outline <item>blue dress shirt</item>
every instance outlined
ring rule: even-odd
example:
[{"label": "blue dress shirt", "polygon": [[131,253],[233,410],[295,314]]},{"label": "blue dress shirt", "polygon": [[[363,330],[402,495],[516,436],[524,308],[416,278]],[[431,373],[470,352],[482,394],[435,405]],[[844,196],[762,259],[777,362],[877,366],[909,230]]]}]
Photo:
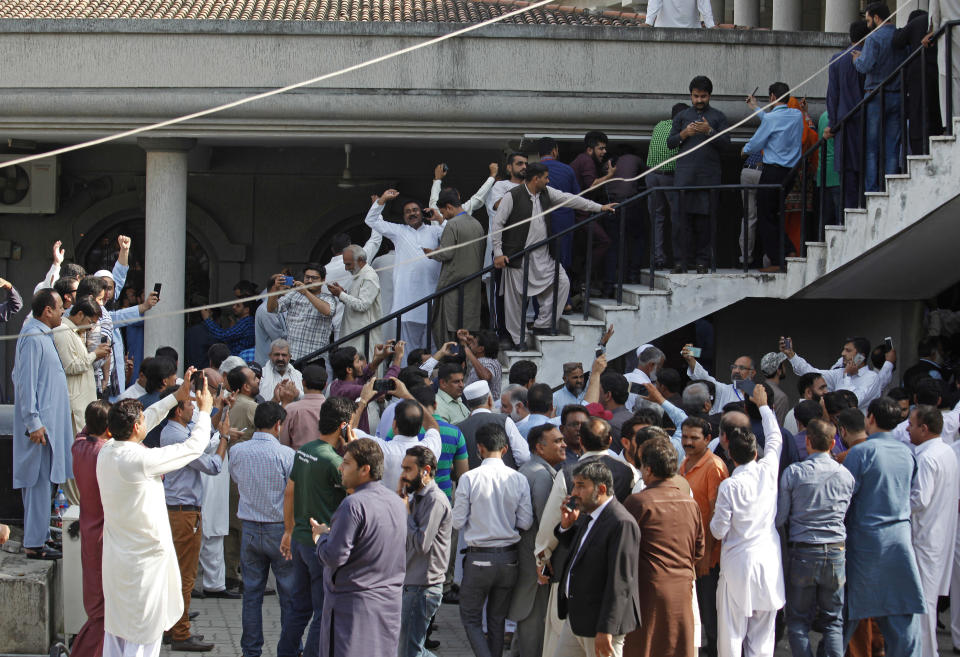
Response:
[{"label": "blue dress shirt", "polygon": [[[203,494],[201,474],[216,475],[222,470],[222,460],[218,454],[208,454],[204,453],[186,466],[165,475],[163,481],[167,505],[187,505],[200,506]],[[168,421],[160,436],[160,447],[184,442],[189,437],[190,429],[177,422]]]},{"label": "blue dress shirt", "polygon": [[802,149],[803,117],[801,111],[777,104],[770,112],[761,114],[761,125],[753,136],[745,146],[743,152],[747,154],[763,151],[763,163],[777,165],[791,169],[800,158]]},{"label": "blue dress shirt", "polygon": [[279,523],[284,521],[283,505],[286,486],[293,466],[295,453],[291,448],[281,444],[272,434],[256,431],[249,440],[235,445],[230,449],[228,463],[231,478],[237,483],[239,499],[237,516],[239,519],[264,523]]}]

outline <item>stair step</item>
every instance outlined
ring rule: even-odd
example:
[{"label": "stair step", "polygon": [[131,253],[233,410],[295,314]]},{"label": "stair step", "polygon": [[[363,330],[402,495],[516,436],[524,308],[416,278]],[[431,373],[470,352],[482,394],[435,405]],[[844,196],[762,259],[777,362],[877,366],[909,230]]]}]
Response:
[{"label": "stair step", "polygon": [[808,258],[804,257],[791,257],[789,256],[785,258],[786,262],[791,263],[791,262],[796,263],[806,263]]},{"label": "stair step", "polygon": [[671,294],[671,290],[661,289],[650,289],[649,285],[635,284],[625,284],[623,287],[624,291],[639,296],[666,296]]},{"label": "stair step", "polygon": [[805,243],[805,244],[808,249],[812,247],[826,247],[826,242],[814,241],[809,241]]},{"label": "stair step", "polygon": [[508,360],[515,358],[520,359],[543,356],[540,351],[525,349],[516,351],[512,350],[507,350],[503,352]]},{"label": "stair step", "polygon": [[875,192],[865,192],[865,197],[887,197],[889,196],[888,192],[884,191],[877,191]]},{"label": "stair step", "polygon": [[823,227],[826,232],[846,232],[847,228],[845,226],[827,225]]},{"label": "stair step", "polygon": [[590,306],[596,306],[608,311],[613,310],[638,310],[638,306],[634,304],[626,304],[628,303],[618,304],[615,299],[601,298],[590,298]]},{"label": "stair step", "polygon": [[563,334],[557,333],[559,334],[554,336],[550,335],[540,335],[534,336],[535,340],[542,342],[557,342],[574,341],[574,337],[570,335]]},{"label": "stair step", "polygon": [[582,319],[580,314],[568,316],[562,316],[560,321],[565,322],[570,326],[605,327],[604,322],[598,319]]},{"label": "stair step", "polygon": [[912,176],[908,173],[902,173],[900,174],[886,174],[886,180],[910,180]]},{"label": "stair step", "polygon": [[908,155],[907,158],[908,161],[927,161],[932,160],[932,155],[926,154],[928,155]]},{"label": "stair step", "polygon": [[956,141],[956,137],[952,135],[937,135],[929,137],[931,142],[942,142],[947,143]]}]

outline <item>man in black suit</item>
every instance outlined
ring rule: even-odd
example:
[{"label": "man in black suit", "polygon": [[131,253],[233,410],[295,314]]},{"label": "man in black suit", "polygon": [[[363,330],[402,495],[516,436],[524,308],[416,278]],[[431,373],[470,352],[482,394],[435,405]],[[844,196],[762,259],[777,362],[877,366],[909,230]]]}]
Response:
[{"label": "man in black suit", "polygon": [[558,598],[558,616],[565,621],[554,657],[621,657],[625,635],[640,625],[637,578],[639,551],[639,528],[634,518],[610,493],[614,480],[609,469],[601,462],[593,461],[582,465],[575,470],[572,494],[565,499],[561,514],[561,520],[555,531],[558,541],[569,546],[569,554],[561,575]]}]

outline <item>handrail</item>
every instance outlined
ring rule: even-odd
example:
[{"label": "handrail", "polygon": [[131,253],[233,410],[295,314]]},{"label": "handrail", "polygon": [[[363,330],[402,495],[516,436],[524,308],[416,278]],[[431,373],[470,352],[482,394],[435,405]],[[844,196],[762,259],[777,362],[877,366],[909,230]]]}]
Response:
[{"label": "handrail", "polygon": [[[403,315],[424,305],[428,304],[428,322],[429,320],[429,306],[438,299],[495,270],[496,266],[491,264],[412,303],[379,319],[352,333],[341,337],[314,351],[294,361],[294,366],[299,367],[340,346],[361,337],[367,337],[371,331],[391,322],[396,322],[398,336],[400,331],[400,321]],[[758,185],[728,184],[712,186],[678,186],[647,188],[619,203],[617,209],[626,207],[644,200],[655,191],[688,192],[719,190],[770,189],[783,187],[775,184]],[[522,257],[598,220],[611,213],[599,212],[516,252],[508,255],[509,259]],[[428,324],[427,344],[428,350],[431,342],[430,327]]]}]

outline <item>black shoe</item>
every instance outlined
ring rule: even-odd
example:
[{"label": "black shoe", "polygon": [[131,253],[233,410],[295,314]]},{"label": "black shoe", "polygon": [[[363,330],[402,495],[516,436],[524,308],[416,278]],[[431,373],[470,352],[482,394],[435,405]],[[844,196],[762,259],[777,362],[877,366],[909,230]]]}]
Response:
[{"label": "black shoe", "polygon": [[686,274],[687,270],[686,266],[677,264],[672,268],[670,273],[675,274]]},{"label": "black shoe", "polygon": [[51,540],[46,541],[45,545],[49,548],[62,552],[62,542],[51,539]]},{"label": "black shoe", "polygon": [[194,589],[191,593],[191,599],[205,599],[206,595],[202,589]]},{"label": "black shoe", "polygon": [[440,641],[428,638],[424,642],[424,647],[429,650],[435,650],[441,645]]},{"label": "black shoe", "polygon": [[24,548],[27,559],[46,560],[57,560],[62,558],[62,553],[58,550],[49,547],[45,545],[45,546],[38,548]]},{"label": "black shoe", "polygon": [[952,649],[953,653],[959,655],[960,655],[960,648],[959,648],[955,646]]},{"label": "black shoe", "polygon": [[220,591],[213,591],[205,590],[203,595],[207,598],[238,599],[242,598],[242,592],[235,590],[225,589]]},{"label": "black shoe", "polygon": [[697,265],[696,268],[696,273],[699,274],[707,274],[708,272],[708,267],[705,265]]},{"label": "black shoe", "polygon": [[534,335],[540,336],[547,335],[551,335],[551,328],[545,328],[533,327],[530,332]]},{"label": "black shoe", "polygon": [[450,604],[459,605],[459,591],[451,590],[443,595],[442,600],[442,604]]},{"label": "black shoe", "polygon": [[188,617],[189,620],[193,620],[197,617],[198,617],[200,612],[198,611],[193,611],[189,612]]},{"label": "black shoe", "polygon": [[[172,645],[172,640],[171,635],[169,631],[165,631],[162,636],[162,645]],[[203,641],[204,635],[200,634],[196,634],[191,637],[191,639],[195,639],[198,641]]]},{"label": "black shoe", "polygon": [[194,635],[183,641],[172,641],[169,648],[173,651],[204,652],[212,651],[216,644],[210,643],[203,643],[201,635]]}]

